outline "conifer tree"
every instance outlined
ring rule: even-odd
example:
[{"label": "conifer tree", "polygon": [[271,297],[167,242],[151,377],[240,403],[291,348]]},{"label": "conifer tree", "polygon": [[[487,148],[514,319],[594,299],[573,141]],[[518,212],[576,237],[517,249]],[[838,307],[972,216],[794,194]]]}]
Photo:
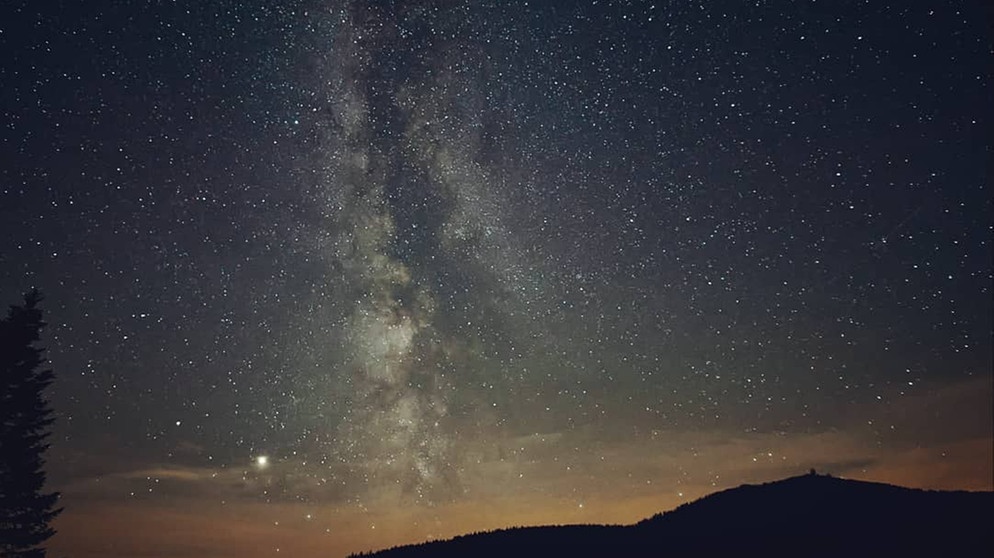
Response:
[{"label": "conifer tree", "polygon": [[55,507],[59,494],[43,492],[45,479],[43,454],[49,445],[44,441],[50,435],[49,428],[53,421],[53,414],[43,396],[43,390],[53,381],[53,372],[44,367],[43,351],[36,346],[44,324],[38,304],[42,298],[36,289],[25,295],[23,305],[11,306],[7,317],[0,320],[0,555],[4,558],[44,558],[46,554],[43,544],[55,533],[50,523],[62,510]]}]

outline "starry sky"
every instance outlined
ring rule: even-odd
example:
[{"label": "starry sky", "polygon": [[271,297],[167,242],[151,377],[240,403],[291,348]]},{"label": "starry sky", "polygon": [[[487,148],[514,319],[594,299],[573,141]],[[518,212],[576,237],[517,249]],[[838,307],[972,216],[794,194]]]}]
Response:
[{"label": "starry sky", "polygon": [[50,1],[8,0],[0,8],[0,290],[7,305],[35,286],[46,296],[44,346],[57,379],[48,392],[57,418],[48,455],[49,485],[64,495],[52,551],[77,557],[330,556],[509,525],[633,521],[722,488],[817,470],[837,475],[927,488],[992,490],[992,391],[991,11],[984,1],[658,1]]}]

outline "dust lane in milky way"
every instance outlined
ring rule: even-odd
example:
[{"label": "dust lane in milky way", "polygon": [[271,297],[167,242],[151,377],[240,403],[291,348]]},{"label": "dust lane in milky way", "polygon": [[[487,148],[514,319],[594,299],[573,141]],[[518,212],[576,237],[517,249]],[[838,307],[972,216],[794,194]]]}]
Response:
[{"label": "dust lane in milky way", "polygon": [[[404,496],[428,502],[457,495],[465,443],[494,432],[499,418],[485,399],[459,393],[473,387],[468,356],[480,352],[470,344],[485,344],[501,358],[510,357],[493,341],[514,337],[502,324],[533,298],[521,290],[522,275],[529,272],[502,217],[501,181],[479,161],[483,139],[481,74],[485,57],[471,46],[444,39],[446,19],[416,7],[390,14],[375,6],[349,12],[333,44],[334,55],[321,70],[322,96],[331,100],[325,115],[331,128],[317,150],[314,190],[322,211],[318,226],[331,238],[321,248],[330,277],[337,277],[345,288],[336,294],[353,306],[342,320],[341,358],[331,370],[341,372],[329,385],[334,392],[348,394],[340,403],[345,415],[332,435],[324,438],[318,448],[351,472],[346,476],[362,475],[363,484],[396,486]],[[305,396],[304,406],[321,405],[328,393],[319,391]],[[462,330],[466,327],[478,329],[472,338]],[[436,36],[424,41],[430,27]]]}]

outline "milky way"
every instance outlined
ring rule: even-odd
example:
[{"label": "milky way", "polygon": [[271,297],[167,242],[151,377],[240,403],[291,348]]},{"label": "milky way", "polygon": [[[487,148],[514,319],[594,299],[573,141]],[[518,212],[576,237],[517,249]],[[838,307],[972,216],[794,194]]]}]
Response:
[{"label": "milky way", "polygon": [[[341,281],[341,288],[333,287],[348,309],[340,324],[340,358],[327,359],[315,374],[333,376],[327,389],[347,393],[340,403],[345,412],[340,424],[321,443],[351,474],[360,473],[364,483],[395,485],[403,493],[427,501],[450,497],[459,485],[459,437],[478,433],[492,415],[459,394],[474,383],[467,354],[476,352],[465,330],[476,328],[478,339],[511,333],[499,329],[499,316],[515,303],[522,266],[502,217],[501,182],[479,160],[483,133],[480,55],[461,41],[442,39],[445,19],[437,11],[419,7],[390,11],[369,7],[339,12],[330,54],[316,81],[326,106],[315,107],[314,126],[325,131],[312,159],[318,163],[313,192],[321,214],[316,226],[331,233],[319,252],[330,276]],[[329,395],[321,391],[305,395],[305,406],[321,405]]]}]

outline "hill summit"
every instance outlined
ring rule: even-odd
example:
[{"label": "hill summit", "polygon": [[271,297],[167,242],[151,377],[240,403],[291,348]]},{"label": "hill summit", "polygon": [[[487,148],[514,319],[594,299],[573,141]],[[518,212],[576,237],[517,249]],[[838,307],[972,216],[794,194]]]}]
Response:
[{"label": "hill summit", "polygon": [[631,525],[576,525],[511,528],[356,555],[383,558],[441,558],[475,556],[544,556],[591,557],[595,556],[666,557],[733,555],[746,556],[959,556],[986,555],[994,545],[994,492],[930,491],[821,475],[812,473],[757,485],[744,485],[715,493]]}]

